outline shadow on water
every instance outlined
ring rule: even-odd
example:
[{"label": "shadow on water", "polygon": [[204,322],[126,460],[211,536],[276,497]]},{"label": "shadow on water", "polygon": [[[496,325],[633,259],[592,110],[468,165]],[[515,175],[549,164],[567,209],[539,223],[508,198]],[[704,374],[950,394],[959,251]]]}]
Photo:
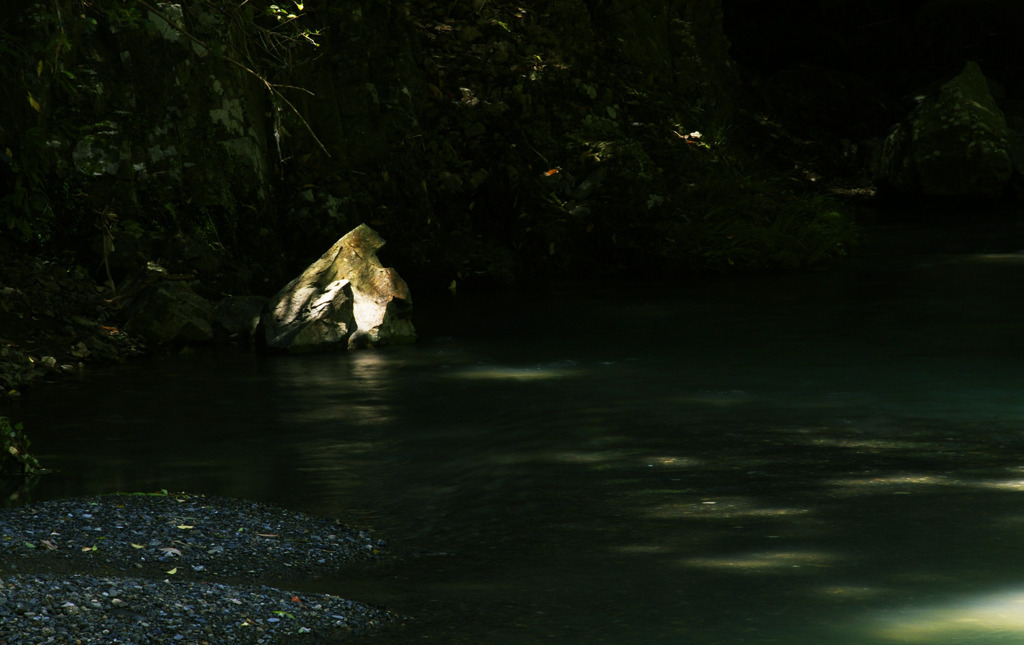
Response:
[{"label": "shadow on water", "polygon": [[415,617],[407,627],[371,637],[377,643],[783,643],[847,644],[1024,642],[1024,416],[1021,328],[1024,318],[1024,257],[974,255],[882,260],[809,274],[715,281],[667,290],[582,289],[506,303],[463,302],[423,314],[424,341],[415,348],[334,356],[266,359],[232,352],[212,352],[132,363],[27,394],[17,413],[32,433],[40,460],[63,471],[42,483],[37,498],[163,488],[258,499],[374,527],[392,543],[393,558],[334,577],[289,581],[289,586],[382,603]]}]

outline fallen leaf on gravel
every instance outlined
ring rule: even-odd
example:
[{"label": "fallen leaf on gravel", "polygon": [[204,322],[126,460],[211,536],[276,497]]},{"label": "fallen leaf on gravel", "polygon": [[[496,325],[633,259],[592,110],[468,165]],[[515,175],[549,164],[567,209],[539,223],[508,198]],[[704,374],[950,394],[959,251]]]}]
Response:
[{"label": "fallen leaf on gravel", "polygon": [[257,535],[261,537],[274,538],[278,536],[277,534],[261,533],[257,533]]},{"label": "fallen leaf on gravel", "polygon": [[177,573],[177,569],[176,567],[165,572],[166,574],[173,575]]},{"label": "fallen leaf on gravel", "polygon": [[191,525],[186,525],[182,524],[177,526],[178,529],[186,530],[188,529],[192,529],[195,527]]}]

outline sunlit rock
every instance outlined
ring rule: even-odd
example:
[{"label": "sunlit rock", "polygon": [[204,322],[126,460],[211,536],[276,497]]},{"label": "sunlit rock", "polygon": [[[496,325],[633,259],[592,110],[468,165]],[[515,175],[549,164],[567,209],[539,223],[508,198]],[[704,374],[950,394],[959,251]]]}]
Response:
[{"label": "sunlit rock", "polygon": [[876,181],[900,193],[925,197],[983,199],[999,197],[1006,191],[1013,167],[1009,150],[1009,134],[1004,116],[992,97],[987,80],[976,63],[970,61],[960,74],[945,84],[933,95],[923,98],[905,121],[896,126],[884,141],[873,159],[872,168]]},{"label": "sunlit rock", "polygon": [[364,224],[342,237],[321,257],[270,299],[261,317],[261,330],[257,336],[259,342],[269,349],[302,352],[365,347],[412,342],[415,338],[415,331],[411,321],[411,295],[406,284],[394,269],[382,267],[375,252],[385,244],[376,232]]}]

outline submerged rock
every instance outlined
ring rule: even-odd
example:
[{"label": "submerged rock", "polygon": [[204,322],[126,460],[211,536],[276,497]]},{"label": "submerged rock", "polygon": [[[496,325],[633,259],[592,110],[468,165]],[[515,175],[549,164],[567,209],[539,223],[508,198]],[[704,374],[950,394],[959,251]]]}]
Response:
[{"label": "submerged rock", "polygon": [[415,330],[411,321],[411,295],[407,285],[394,269],[382,267],[375,252],[384,245],[384,240],[370,227],[362,224],[340,239],[322,256],[269,300],[262,314],[257,339],[265,348],[294,352],[304,352],[398,344],[415,341]]}]

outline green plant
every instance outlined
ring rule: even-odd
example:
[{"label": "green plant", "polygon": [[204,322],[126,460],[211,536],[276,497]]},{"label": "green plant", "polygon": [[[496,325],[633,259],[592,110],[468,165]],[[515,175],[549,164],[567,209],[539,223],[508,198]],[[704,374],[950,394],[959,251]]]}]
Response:
[{"label": "green plant", "polygon": [[20,422],[12,424],[9,418],[0,416],[0,455],[0,476],[18,476],[35,474],[40,473],[42,469],[37,459],[28,452],[31,444],[23,430],[23,426]]},{"label": "green plant", "polygon": [[760,270],[793,269],[845,255],[858,238],[859,228],[849,217],[842,214],[840,205],[828,195],[812,193],[792,178],[770,179],[741,175],[725,170],[713,174],[689,190],[679,201],[686,204],[686,212],[677,214],[675,223],[665,222],[662,227],[664,239],[673,248],[663,249],[666,254],[681,253],[689,257],[693,268],[705,271]]},{"label": "green plant", "polygon": [[54,217],[50,199],[45,190],[46,178],[40,170],[15,161],[14,154],[9,147],[0,152],[0,161],[7,165],[9,173],[14,179],[12,188],[8,194],[0,198],[0,206],[5,212],[6,229],[17,229],[27,240],[34,236],[43,241],[48,238]]},{"label": "green plant", "polygon": [[85,87],[70,69],[69,53],[72,48],[71,24],[83,24],[84,32],[91,32],[96,21],[84,20],[80,23],[63,14],[60,2],[50,6],[34,3],[20,14],[15,11],[10,24],[22,23],[21,30],[0,31],[0,63],[9,71],[10,81],[0,93],[8,112],[0,122],[0,206],[0,223],[5,225],[1,231],[17,229],[26,240],[42,243],[48,242],[58,227],[57,216],[63,203],[53,188],[60,185],[59,132],[68,127],[68,101]]}]

